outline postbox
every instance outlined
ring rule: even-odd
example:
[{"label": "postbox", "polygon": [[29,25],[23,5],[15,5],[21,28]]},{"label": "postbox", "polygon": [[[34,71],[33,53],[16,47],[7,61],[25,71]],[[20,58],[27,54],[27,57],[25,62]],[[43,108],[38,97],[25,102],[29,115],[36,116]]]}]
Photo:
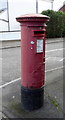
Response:
[{"label": "postbox", "polygon": [[20,23],[21,27],[21,99],[22,107],[23,105],[24,109],[29,110],[34,110],[39,108],[43,105],[44,101],[44,87],[45,71],[45,48],[46,32],[46,22],[49,21],[49,17],[45,15],[39,14],[27,14],[20,17],[17,17],[16,20]]}]

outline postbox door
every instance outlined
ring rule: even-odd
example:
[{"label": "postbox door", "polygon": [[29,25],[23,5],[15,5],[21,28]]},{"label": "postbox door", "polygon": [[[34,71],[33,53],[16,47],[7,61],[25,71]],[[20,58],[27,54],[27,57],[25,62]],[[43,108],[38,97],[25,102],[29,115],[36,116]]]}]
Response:
[{"label": "postbox door", "polygon": [[34,37],[35,44],[34,45],[34,52],[35,50],[34,54],[35,52],[34,59],[34,66],[33,77],[33,81],[32,79],[34,88],[38,88],[44,85],[44,73],[45,69],[44,58],[45,58],[44,54],[45,56],[44,51],[45,49],[44,48],[45,44],[44,46],[44,41],[43,37]]}]

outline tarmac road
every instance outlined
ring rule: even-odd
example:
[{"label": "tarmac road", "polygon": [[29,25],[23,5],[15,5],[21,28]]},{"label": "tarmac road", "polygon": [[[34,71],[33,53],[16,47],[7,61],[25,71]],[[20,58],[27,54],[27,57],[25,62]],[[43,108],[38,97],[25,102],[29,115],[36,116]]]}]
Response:
[{"label": "tarmac road", "polygon": [[[12,80],[19,78],[21,75],[21,67],[20,69],[21,63],[21,58],[20,60],[21,56],[21,52],[19,51],[21,51],[20,47],[16,47],[18,48],[14,48],[4,49],[2,51],[2,84],[6,84],[4,83],[9,82]],[[63,42],[60,42],[56,43],[46,44],[46,71],[49,70],[60,67],[64,66],[63,65]]]},{"label": "tarmac road", "polygon": [[[2,55],[3,59],[2,64],[2,84],[0,81],[0,88],[4,88],[2,89],[3,91],[2,93],[3,95],[2,105],[4,109],[3,110],[4,112],[6,107],[9,108],[10,101],[12,101],[14,102],[15,98],[17,100],[15,101],[20,101],[20,80],[21,72],[20,65],[21,67],[21,62],[20,57],[21,59],[20,47],[18,47],[16,48],[3,49],[2,51]],[[45,92],[53,98],[55,98],[58,102],[62,110],[63,108],[63,62],[65,59],[64,57],[63,59],[63,51],[65,51],[65,48],[63,48],[63,42],[56,42],[58,43],[54,43],[46,44],[46,51],[45,66],[46,64],[45,71],[45,86],[46,84]],[[63,117],[63,116],[62,112],[58,113],[57,109],[53,112],[52,112],[54,107],[51,107],[50,111],[49,116],[47,114],[49,113],[45,113],[45,110],[44,113],[45,114],[43,117],[43,111],[42,114],[38,115],[39,118],[41,115],[41,118],[46,117],[54,117],[52,118],[56,117],[59,118]],[[10,112],[6,113],[12,118],[13,118],[15,117],[13,116],[19,117],[18,115],[14,115],[14,116],[10,114]],[[37,112],[36,115],[33,113],[32,117],[36,117],[37,116]],[[27,116],[27,113],[26,115],[26,117],[30,117],[31,114]],[[46,108],[46,110],[49,110],[49,108]],[[23,118],[25,115],[23,114],[22,115]],[[55,112],[56,110],[56,114]]]}]

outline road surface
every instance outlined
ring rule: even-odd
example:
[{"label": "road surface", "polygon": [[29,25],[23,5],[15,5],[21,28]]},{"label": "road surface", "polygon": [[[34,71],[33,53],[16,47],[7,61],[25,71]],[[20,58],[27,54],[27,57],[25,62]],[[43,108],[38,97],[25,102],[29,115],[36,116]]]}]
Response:
[{"label": "road surface", "polygon": [[[21,58],[20,60],[21,56],[21,48],[19,47],[15,48],[3,49],[2,52],[2,58],[1,57],[0,60],[2,59],[2,77],[2,81],[0,81],[0,90],[2,87],[3,92],[2,93],[3,95],[2,106],[7,106],[10,102],[10,100],[18,97],[17,92],[18,91],[20,91],[20,87],[21,73]],[[65,51],[65,48],[63,48],[63,42],[56,42],[58,43],[54,43],[46,44],[46,49],[45,64],[45,85],[50,85],[48,84],[52,83],[56,84],[54,83],[58,81],[61,83],[59,84],[61,89],[58,91],[58,96],[55,96],[56,93],[54,93],[54,96],[58,98],[56,99],[59,99],[59,103],[62,108],[63,108],[63,69],[64,65],[63,62],[65,59],[63,56],[63,52]],[[54,89],[55,89],[53,85],[52,90],[49,90],[47,86],[47,88],[52,96],[53,96],[51,91]],[[59,97],[59,96],[61,96],[60,100]],[[61,90],[61,93],[60,91]]]},{"label": "road surface", "polygon": [[[20,53],[21,49],[20,47],[18,47],[16,48],[3,49],[2,52],[2,58],[1,57],[0,60],[2,59],[2,84],[1,82],[0,85],[3,84],[4,84],[13,80],[17,79],[21,77],[21,66],[20,68],[21,64],[21,51]],[[65,59],[64,57],[63,59],[63,51],[65,51],[65,48],[63,48],[63,42],[57,42],[59,43],[54,43],[46,44],[46,56],[45,61],[46,65],[45,70],[46,72],[52,70],[56,69],[57,68],[62,68],[63,66],[63,62]]]}]

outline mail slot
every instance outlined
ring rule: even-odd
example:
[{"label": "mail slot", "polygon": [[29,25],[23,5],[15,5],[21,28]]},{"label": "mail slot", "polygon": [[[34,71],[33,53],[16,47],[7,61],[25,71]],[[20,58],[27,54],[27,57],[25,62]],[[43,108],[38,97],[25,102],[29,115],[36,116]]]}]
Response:
[{"label": "mail slot", "polygon": [[32,110],[40,108],[43,104],[44,98],[44,87],[45,71],[45,48],[46,32],[46,23],[49,19],[49,17],[44,15],[38,14],[26,14],[28,15],[24,15],[15,19],[19,22],[20,22],[21,28],[21,37],[22,35],[21,40],[21,102],[23,107],[28,110]]},{"label": "mail slot", "polygon": [[44,31],[34,31],[34,35],[43,35],[44,33]]}]

